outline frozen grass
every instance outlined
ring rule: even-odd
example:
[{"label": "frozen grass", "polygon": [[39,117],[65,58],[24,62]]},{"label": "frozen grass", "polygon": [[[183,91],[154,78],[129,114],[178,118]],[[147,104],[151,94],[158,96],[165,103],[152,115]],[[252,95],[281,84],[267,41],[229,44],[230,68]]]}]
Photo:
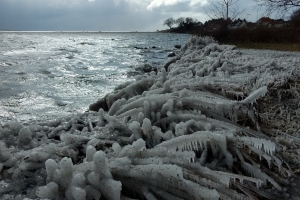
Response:
[{"label": "frozen grass", "polygon": [[260,49],[269,50],[286,51],[292,51],[299,52],[300,50],[300,43],[236,43],[238,44],[233,44],[235,45],[239,48],[244,49]]}]

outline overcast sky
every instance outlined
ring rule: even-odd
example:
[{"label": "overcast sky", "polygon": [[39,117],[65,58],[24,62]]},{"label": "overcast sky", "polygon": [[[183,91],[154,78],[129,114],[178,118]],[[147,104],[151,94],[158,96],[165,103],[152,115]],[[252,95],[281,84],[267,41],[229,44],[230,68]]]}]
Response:
[{"label": "overcast sky", "polygon": [[[162,25],[163,21],[170,17],[176,18],[181,17],[191,17],[203,22],[209,19],[207,15],[210,0],[0,0],[0,29],[36,31],[114,31],[154,31],[168,28]],[[245,18],[251,21],[256,21],[260,16],[257,11],[253,9],[254,3],[250,0],[239,0],[239,7],[245,7],[247,8],[241,18]]]}]

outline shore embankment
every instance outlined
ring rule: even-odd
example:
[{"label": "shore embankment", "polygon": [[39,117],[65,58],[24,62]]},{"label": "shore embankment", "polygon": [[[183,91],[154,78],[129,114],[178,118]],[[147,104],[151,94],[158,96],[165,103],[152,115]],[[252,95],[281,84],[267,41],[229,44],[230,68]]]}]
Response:
[{"label": "shore embankment", "polygon": [[98,199],[102,196],[107,199],[148,198],[177,199],[238,199],[265,198],[274,199],[288,196],[292,199],[297,197],[296,187],[291,186],[297,180],[298,154],[300,144],[298,119],[299,113],[299,94],[300,58],[298,53],[240,50],[230,45],[220,45],[212,39],[192,36],[175,57],[168,59],[157,72],[136,76],[135,80],[117,86],[114,91],[90,106],[90,110],[81,114],[44,123],[24,125],[14,121],[0,129],[0,169],[2,178],[0,194],[5,199],[14,198],[85,199]]}]

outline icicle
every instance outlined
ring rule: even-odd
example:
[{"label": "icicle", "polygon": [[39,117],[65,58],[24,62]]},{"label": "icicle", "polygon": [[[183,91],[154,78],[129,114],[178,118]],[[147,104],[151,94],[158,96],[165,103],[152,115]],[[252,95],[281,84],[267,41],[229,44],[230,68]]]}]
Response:
[{"label": "icicle", "polygon": [[262,87],[257,90],[253,92],[245,99],[239,102],[245,104],[249,103],[253,103],[254,101],[260,97],[265,95],[266,94],[268,90],[267,91],[267,86],[264,86]]},{"label": "icicle", "polygon": [[201,165],[204,165],[206,161],[207,157],[207,152],[208,154],[207,149],[205,149],[202,153],[200,159],[200,161],[199,161]]},{"label": "icicle", "polygon": [[167,93],[171,91],[171,85],[170,87],[171,82],[168,80],[165,82],[164,83],[163,89],[164,93]]},{"label": "icicle", "polygon": [[88,123],[90,131],[90,132],[94,132],[93,126],[91,121],[92,120],[88,119]]},{"label": "icicle", "polygon": [[124,104],[124,100],[126,99],[120,99],[116,101],[115,101],[110,108],[108,112],[109,115],[112,116],[115,114],[120,107],[123,102]]},{"label": "icicle", "polygon": [[138,116],[138,121],[140,124],[141,126],[145,117],[144,114],[144,113],[140,112]]},{"label": "icicle", "polygon": [[135,121],[133,121],[130,125],[129,123],[129,128],[133,134],[136,140],[140,138],[142,138],[141,128],[139,123]]},{"label": "icicle", "polygon": [[173,107],[173,103],[174,103],[173,99],[169,99],[162,107],[160,114],[161,112],[161,116],[165,116],[168,111],[172,111]]},{"label": "icicle", "polygon": [[161,72],[162,78],[162,83],[164,83],[165,82],[167,78],[166,79],[167,73],[165,68],[162,68]]},{"label": "icicle", "polygon": [[280,173],[282,173],[282,161],[278,158],[276,156],[272,156],[272,157],[275,161],[277,166]]},{"label": "icicle", "polygon": [[150,103],[148,101],[144,101],[144,117],[150,119]]},{"label": "icicle", "polygon": [[104,111],[101,107],[99,110],[99,117],[98,126],[103,127],[105,125],[104,118]]},{"label": "icicle", "polygon": [[272,141],[264,139],[251,137],[240,137],[240,140],[247,145],[249,145],[253,146],[258,149],[263,149],[264,151],[265,152],[270,155],[274,155],[273,154],[275,151],[276,145]]}]

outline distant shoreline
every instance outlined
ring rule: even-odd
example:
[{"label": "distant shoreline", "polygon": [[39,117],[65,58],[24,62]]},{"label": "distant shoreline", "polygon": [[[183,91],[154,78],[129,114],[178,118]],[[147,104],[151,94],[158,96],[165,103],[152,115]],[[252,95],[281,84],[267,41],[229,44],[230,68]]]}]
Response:
[{"label": "distant shoreline", "polygon": [[0,32],[32,32],[37,33],[41,32],[42,33],[46,32],[61,33],[154,33],[158,32],[159,33],[158,31],[31,31],[25,30],[27,31],[21,30],[8,30],[0,29]]}]

